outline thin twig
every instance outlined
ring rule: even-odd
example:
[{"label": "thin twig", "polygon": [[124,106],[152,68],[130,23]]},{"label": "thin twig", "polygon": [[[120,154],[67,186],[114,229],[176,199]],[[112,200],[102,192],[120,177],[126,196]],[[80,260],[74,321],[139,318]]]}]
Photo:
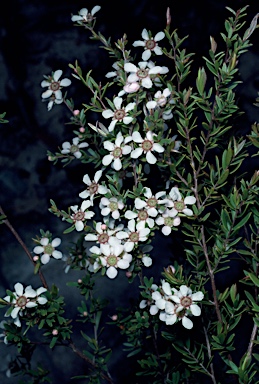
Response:
[{"label": "thin twig", "polygon": [[256,324],[254,324],[250,339],[250,340],[247,352],[248,357],[251,357],[253,348],[254,342],[258,328]]},{"label": "thin twig", "polygon": [[[204,328],[204,333],[207,347],[208,355],[209,359],[213,358],[212,357],[210,344],[207,331],[206,327],[204,325],[203,330]],[[210,363],[211,377],[213,384],[217,384],[215,377],[214,369],[213,364],[212,362]]]},{"label": "thin twig", "polygon": [[[3,220],[3,222],[13,234],[24,250],[32,264],[35,266],[35,263],[32,256],[27,247],[17,232],[11,224],[7,218]],[[44,276],[41,270],[39,269],[38,273],[42,283],[45,288],[48,289],[48,286]],[[0,207],[0,214],[6,216],[1,206]]]}]

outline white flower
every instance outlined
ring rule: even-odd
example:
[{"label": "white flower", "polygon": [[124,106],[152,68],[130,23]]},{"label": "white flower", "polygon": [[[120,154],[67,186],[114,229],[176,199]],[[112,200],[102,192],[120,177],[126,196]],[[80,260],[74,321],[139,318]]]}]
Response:
[{"label": "white flower", "polygon": [[156,34],[154,38],[150,37],[146,29],[143,29],[141,37],[145,40],[143,41],[135,41],[133,44],[134,48],[140,46],[144,47],[144,51],[142,55],[142,60],[147,61],[151,56],[151,52],[153,52],[157,55],[162,55],[163,53],[161,49],[158,45],[157,42],[163,39],[165,36],[164,32],[160,32]]},{"label": "white flower", "polygon": [[153,78],[157,76],[155,75],[161,74],[162,68],[163,67],[158,66],[154,66],[152,62],[148,62],[144,61],[138,63],[139,67],[131,63],[127,63],[124,65],[124,69],[126,72],[130,72],[130,74],[127,79],[128,84],[129,83],[134,83],[139,82],[143,87],[147,88],[151,88],[153,84],[151,78]]},{"label": "white flower", "polygon": [[106,216],[110,214],[113,218],[114,219],[118,219],[120,216],[120,212],[118,211],[124,208],[124,206],[123,202],[118,200],[117,198],[113,197],[110,198],[102,197],[100,202],[101,214],[104,216]]},{"label": "white flower", "polygon": [[194,302],[199,301],[200,301],[204,298],[204,294],[200,291],[192,294],[192,290],[185,285],[181,285],[179,291],[175,290],[175,292],[171,299],[177,304],[177,313],[182,311],[183,310],[189,310],[192,315],[196,316],[200,316],[201,312],[201,310],[199,306]]},{"label": "white flower", "polygon": [[154,224],[154,220],[150,217],[149,216],[148,212],[146,209],[142,209],[138,211],[136,210],[130,211],[132,210],[127,210],[124,215],[126,219],[130,220],[133,219],[137,219],[137,222],[141,222],[149,226],[149,228],[153,228],[155,223]]},{"label": "white flower", "polygon": [[61,80],[59,80],[63,72],[62,70],[57,70],[51,75],[53,76],[45,76],[46,80],[41,81],[41,87],[48,87],[48,89],[42,93],[42,97],[43,99],[47,99],[51,97],[51,99],[48,106],[49,111],[52,107],[54,103],[59,104],[63,101],[61,89],[70,85],[71,83],[70,79],[65,78]]},{"label": "white flower", "polygon": [[124,247],[120,244],[112,246],[108,244],[101,244],[99,248],[95,246],[90,248],[90,252],[95,253],[93,254],[99,255],[97,265],[107,267],[106,274],[110,279],[115,278],[118,273],[117,268],[124,269],[128,268],[132,260],[132,256],[124,251]]},{"label": "white flower", "polygon": [[146,105],[148,109],[154,109],[156,106],[163,107],[165,106],[167,102],[167,98],[171,95],[171,91],[167,88],[165,88],[163,92],[159,91],[156,92],[154,96],[154,100],[147,103]]},{"label": "white flower", "polygon": [[[102,160],[102,164],[106,166],[107,166],[111,163],[112,163],[112,167],[117,171],[121,170],[122,166],[121,159],[122,155],[126,155],[130,153],[132,149],[132,147],[128,145],[124,145],[125,141],[123,137],[121,132],[119,132],[116,137],[115,142],[115,143],[109,142],[111,141],[105,141],[103,142],[104,148],[111,152],[110,153],[110,154],[104,156]],[[130,139],[131,141],[131,137],[127,137]]]},{"label": "white flower", "polygon": [[84,200],[81,205],[80,209],[78,209],[78,205],[71,206],[70,209],[74,212],[71,216],[72,220],[74,221],[75,229],[78,231],[82,231],[84,228],[84,221],[88,219],[90,219],[96,214],[92,211],[85,211],[93,204],[88,200]]},{"label": "white flower", "polygon": [[99,193],[100,194],[106,194],[108,190],[105,186],[98,184],[98,182],[100,179],[102,175],[102,170],[100,170],[96,172],[94,176],[94,180],[92,182],[88,174],[84,175],[83,180],[83,181],[88,187],[88,188],[79,194],[79,197],[86,199],[90,196],[90,200],[93,201],[94,196]]},{"label": "white flower", "polygon": [[87,143],[80,143],[79,145],[79,139],[80,138],[76,137],[72,139],[72,144],[71,144],[68,142],[67,141],[62,144],[62,148],[63,148],[61,151],[62,154],[66,154],[70,153],[75,156],[74,157],[78,159],[81,158],[82,154],[80,151],[81,148],[85,148],[89,146],[89,144]]},{"label": "white flower", "polygon": [[35,291],[31,286],[27,286],[25,289],[21,283],[17,283],[14,285],[15,291],[12,296],[7,296],[3,299],[9,303],[14,308],[10,311],[6,312],[5,316],[11,316],[14,320],[14,324],[20,328],[21,324],[19,317],[19,313],[21,316],[23,312],[26,308],[30,308],[35,307],[39,304],[45,304],[48,300],[44,298],[41,298],[45,300],[40,300],[40,297],[37,296],[46,291],[46,289],[42,287]]},{"label": "white flower", "polygon": [[111,66],[116,70],[114,71],[108,72],[105,76],[108,78],[114,77],[118,76],[118,71],[120,70],[120,66],[119,68],[118,62],[116,62]]},{"label": "white flower", "polygon": [[88,241],[95,241],[98,243],[103,244],[110,243],[108,244],[112,245],[115,243],[119,244],[120,243],[119,239],[114,236],[113,235],[117,232],[122,230],[124,226],[123,225],[123,224],[118,225],[117,227],[112,229],[107,225],[105,223],[100,222],[96,223],[96,224],[95,228],[96,234],[90,233],[85,236],[85,240]]},{"label": "white flower", "polygon": [[163,225],[162,232],[163,234],[167,236],[171,233],[171,229],[173,226],[177,226],[180,225],[181,220],[180,219],[174,211],[173,212],[167,209],[162,215],[156,219],[156,224],[161,225]]},{"label": "white flower", "polygon": [[130,103],[125,107],[121,107],[123,99],[122,98],[117,96],[118,97],[115,97],[113,101],[114,105],[114,110],[108,109],[107,109],[102,112],[102,116],[107,119],[112,117],[112,120],[108,128],[109,132],[113,131],[115,126],[118,121],[121,122],[122,120],[125,125],[129,124],[133,121],[133,117],[132,117],[128,115],[128,111],[129,111],[133,110],[136,104],[135,102]]},{"label": "white flower", "polygon": [[61,240],[62,239],[58,238],[53,239],[51,243],[50,242],[49,238],[45,237],[43,237],[40,241],[41,246],[38,246],[34,247],[33,252],[36,254],[42,254],[41,256],[41,260],[42,264],[47,264],[49,261],[51,256],[55,258],[56,259],[60,259],[62,258],[62,254],[61,252],[56,250],[55,248],[59,246],[61,244]]},{"label": "white flower", "polygon": [[138,91],[140,87],[139,83],[137,82],[133,82],[131,83],[127,82],[123,88],[123,91],[119,92],[119,94],[117,95],[121,96],[125,94],[126,93],[133,93]]},{"label": "white flower", "polygon": [[79,11],[79,15],[72,15],[71,20],[74,22],[78,22],[78,24],[81,24],[81,22],[85,23],[89,23],[93,21],[94,17],[93,17],[95,13],[99,11],[101,8],[101,7],[97,5],[98,6],[94,6],[90,13],[87,8],[83,8]]},{"label": "white flower", "polygon": [[135,201],[135,205],[136,209],[140,210],[144,208],[146,210],[147,210],[148,215],[152,217],[156,217],[158,215],[158,211],[157,209],[158,205],[162,205],[166,203],[167,203],[167,199],[158,200],[162,197],[166,195],[166,192],[164,191],[157,192],[155,195],[153,195],[151,189],[146,187],[144,189],[144,197],[147,199],[140,198],[136,198]]},{"label": "white flower", "polygon": [[152,151],[156,151],[156,152],[160,153],[164,152],[164,148],[158,143],[155,143],[154,138],[154,137],[158,136],[156,135],[150,131],[147,132],[145,139],[143,139],[138,131],[134,131],[132,135],[132,139],[135,143],[139,144],[139,147],[135,149],[131,152],[131,157],[135,159],[141,156],[143,153],[146,154],[146,159],[149,164],[155,164],[157,160],[157,158],[153,155]]},{"label": "white flower", "polygon": [[[55,95],[52,95],[50,98],[49,103],[48,101],[47,108],[49,112],[52,108],[54,104],[61,104],[63,101],[63,99],[57,99],[56,100]],[[43,100],[45,100],[44,98]]]},{"label": "white flower", "polygon": [[8,342],[6,332],[5,327],[4,325],[8,323],[4,320],[0,322],[0,329],[1,329],[5,330],[0,334],[0,338],[1,337],[5,338],[3,340],[4,344],[8,344]]},{"label": "white flower", "polygon": [[137,226],[134,219],[133,219],[128,222],[128,229],[126,230],[117,232],[116,237],[121,240],[123,240],[127,239],[127,240],[124,245],[124,248],[126,252],[131,252],[136,244],[140,241],[142,242],[147,240],[150,230],[149,228],[145,228],[143,223],[138,221]]},{"label": "white flower", "polygon": [[193,196],[188,196],[183,199],[179,190],[177,187],[173,187],[169,193],[170,198],[167,205],[170,210],[171,214],[175,215],[179,213],[183,213],[187,216],[191,216],[193,215],[193,211],[189,208],[187,208],[187,205],[191,205],[195,204],[196,200],[197,199]]}]

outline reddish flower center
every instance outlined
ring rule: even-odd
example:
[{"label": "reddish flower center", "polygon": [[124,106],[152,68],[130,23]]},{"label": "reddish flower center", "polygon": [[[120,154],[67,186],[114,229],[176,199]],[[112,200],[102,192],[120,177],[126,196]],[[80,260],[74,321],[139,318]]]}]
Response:
[{"label": "reddish flower center", "polygon": [[73,220],[76,221],[80,221],[84,220],[85,216],[85,213],[81,211],[78,212],[72,215]]},{"label": "reddish flower center", "polygon": [[119,121],[122,121],[123,119],[126,115],[126,113],[124,109],[118,109],[120,110],[116,110],[114,114],[114,118]]},{"label": "reddish flower center", "polygon": [[142,147],[145,152],[150,151],[153,147],[153,143],[149,140],[144,140],[141,145],[142,145]]},{"label": "reddish flower center", "polygon": [[149,198],[147,201],[147,205],[150,207],[156,207],[157,203],[157,199],[153,197]]},{"label": "reddish flower center", "polygon": [[113,156],[114,158],[118,158],[122,156],[122,149],[120,147],[116,147],[113,151]]},{"label": "reddish flower center", "polygon": [[20,296],[16,301],[16,305],[21,308],[25,308],[26,304],[27,304],[28,300],[25,296]]},{"label": "reddish flower center", "polygon": [[180,300],[181,305],[186,308],[190,307],[191,303],[192,305],[192,300],[191,298],[187,296],[188,297],[182,297]]},{"label": "reddish flower center", "polygon": [[139,210],[138,216],[139,220],[147,220],[148,216],[148,213],[144,210],[140,211]]},{"label": "reddish flower center", "polygon": [[54,81],[50,83],[50,89],[54,92],[60,89],[60,82],[58,82]]},{"label": "reddish flower center", "polygon": [[96,193],[98,190],[98,184],[96,182],[92,182],[92,184],[88,187],[90,188],[88,188],[91,195]]},{"label": "reddish flower center", "polygon": [[134,232],[129,235],[129,240],[132,242],[138,242],[139,240],[139,234],[138,232]]},{"label": "reddish flower center", "polygon": [[136,74],[137,74],[137,76],[141,79],[146,78],[148,75],[148,70],[146,69],[139,69]]},{"label": "reddish flower center", "polygon": [[99,243],[103,244],[108,242],[109,238],[109,235],[106,233],[102,233],[104,234],[100,234],[98,237],[98,239]]},{"label": "reddish flower center", "polygon": [[155,48],[156,44],[156,42],[152,39],[148,40],[147,40],[145,44],[147,49],[153,50]]}]

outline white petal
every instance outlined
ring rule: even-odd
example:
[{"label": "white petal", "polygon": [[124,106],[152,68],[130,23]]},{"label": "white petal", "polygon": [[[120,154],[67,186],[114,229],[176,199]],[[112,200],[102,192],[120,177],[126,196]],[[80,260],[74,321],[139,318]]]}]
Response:
[{"label": "white petal", "polygon": [[162,298],[158,300],[156,300],[156,306],[160,309],[162,310],[166,308],[165,307],[166,301]]},{"label": "white petal", "polygon": [[84,174],[83,181],[83,182],[89,186],[91,185],[91,181],[88,174],[86,174],[85,176]]},{"label": "white petal", "polygon": [[106,119],[114,116],[114,111],[111,110],[111,109],[107,109],[103,111],[102,114],[103,117],[106,118]]},{"label": "white petal", "polygon": [[132,211],[128,210],[124,213],[126,214],[124,215],[126,219],[130,220],[136,218],[138,216],[137,213],[136,213]]},{"label": "white petal", "polygon": [[122,154],[125,155],[129,154],[130,153],[132,149],[131,146],[125,145],[122,149]]},{"label": "white petal", "polygon": [[51,243],[52,246],[55,247],[59,246],[61,243],[61,239],[59,238],[55,238]]},{"label": "white petal", "polygon": [[95,5],[91,11],[91,14],[92,16],[101,9],[101,7],[97,5],[96,6]]},{"label": "white petal", "polygon": [[146,155],[146,159],[149,164],[155,164],[157,160],[155,156],[149,151],[148,151]]},{"label": "white petal", "polygon": [[20,308],[21,307],[16,307],[12,310],[11,315],[11,316],[14,320],[16,318],[19,312]]},{"label": "white petal", "polygon": [[181,285],[180,287],[180,291],[182,295],[183,296],[187,296],[189,289],[186,285]]},{"label": "white petal", "polygon": [[169,314],[174,314],[174,310],[175,308],[174,304],[168,301],[167,303],[166,301],[165,308],[165,312]]},{"label": "white petal", "polygon": [[192,205],[196,203],[196,198],[193,196],[187,196],[186,198],[185,196],[184,203],[188,205]]},{"label": "white petal", "polygon": [[142,143],[143,141],[143,140],[139,132],[138,131],[134,131],[132,134],[132,138],[134,142],[138,143]]},{"label": "white petal", "polygon": [[64,87],[71,85],[71,80],[67,78],[65,78],[61,80],[60,85],[62,86],[66,86]]},{"label": "white petal", "polygon": [[142,261],[145,267],[150,267],[152,264],[152,259],[150,257],[146,256],[144,256],[143,258],[142,256]]},{"label": "white petal", "polygon": [[28,308],[36,307],[37,305],[37,303],[30,301],[26,304],[27,309]]},{"label": "white petal", "polygon": [[193,215],[193,211],[192,210],[188,208],[185,208],[181,211],[187,216],[192,216]]},{"label": "white petal", "polygon": [[131,63],[128,63],[124,64],[124,70],[127,72],[137,72],[138,68],[133,64]]},{"label": "white petal", "polygon": [[142,300],[139,305],[140,308],[142,309],[146,307],[147,305],[147,300]]},{"label": "white petal", "polygon": [[170,315],[166,316],[166,317],[165,321],[167,325],[172,325],[176,322],[177,318],[176,314],[172,315]]},{"label": "white petal", "polygon": [[43,264],[47,264],[49,261],[50,260],[50,256],[47,254],[43,254],[41,257],[41,263]]},{"label": "white petal", "polygon": [[[134,83],[134,84],[138,82],[140,80],[136,73],[131,73],[127,78],[127,82],[130,83]],[[127,91],[126,85],[124,88],[125,91]],[[137,88],[136,84],[134,88],[136,87]]]},{"label": "white petal", "polygon": [[193,328],[193,322],[185,316],[182,318],[182,324],[186,329],[190,329]]},{"label": "white petal", "polygon": [[43,99],[48,98],[52,95],[53,91],[52,93],[52,90],[49,89],[47,90],[41,94],[41,96]]},{"label": "white petal", "polygon": [[199,301],[203,299],[204,298],[204,294],[200,291],[199,292],[193,293],[191,296],[192,300],[195,301]]},{"label": "white petal", "polygon": [[113,151],[115,147],[114,143],[113,143],[109,141],[104,141],[103,144],[104,148],[108,150],[109,151]]},{"label": "white petal", "polygon": [[110,208],[106,207],[107,208],[103,208],[101,211],[101,213],[104,217],[105,216],[109,215],[110,211]]},{"label": "white petal", "polygon": [[126,115],[123,119],[123,123],[127,125],[128,124],[129,124],[133,121],[133,117],[127,116]]},{"label": "white petal", "polygon": [[166,236],[170,235],[171,231],[171,227],[167,226],[164,226],[162,229],[162,233]]},{"label": "white petal", "polygon": [[114,279],[117,276],[118,272],[116,268],[112,266],[111,266],[107,269],[106,274],[110,279]]},{"label": "white petal", "polygon": [[76,221],[75,224],[75,229],[78,231],[82,231],[84,229],[84,225],[82,221]]},{"label": "white petal", "polygon": [[115,97],[113,101],[114,104],[117,110],[118,110],[122,107],[121,106],[123,99],[120,97]]},{"label": "white petal", "polygon": [[147,31],[148,30],[144,28],[141,35],[144,40],[149,40],[149,36]]},{"label": "white petal", "polygon": [[201,310],[199,306],[195,304],[192,304],[190,307],[190,309],[191,311],[194,316],[200,316],[201,314]]},{"label": "white petal", "polygon": [[117,264],[120,269],[127,269],[129,266],[129,262],[126,260],[123,259],[119,260]]},{"label": "white petal", "polygon": [[37,302],[41,305],[47,304],[46,303],[48,300],[44,297],[38,297]]},{"label": "white petal", "polygon": [[62,70],[58,70],[54,72],[53,78],[56,83],[60,78],[63,72]]},{"label": "white petal", "polygon": [[138,148],[134,150],[131,152],[131,157],[136,159],[137,158],[143,153],[143,149],[142,148]]},{"label": "white petal", "polygon": [[16,292],[18,296],[22,296],[23,295],[23,291],[24,289],[22,284],[18,282],[19,283],[17,283],[14,285],[15,291]]},{"label": "white petal", "polygon": [[43,287],[41,287],[36,290],[38,291],[36,291],[38,296],[43,293],[47,291],[47,289]]},{"label": "white petal", "polygon": [[102,164],[106,166],[110,164],[114,158],[113,157],[113,156],[109,154],[110,155],[105,155],[102,160]]},{"label": "white petal", "polygon": [[52,252],[52,256],[56,259],[61,259],[62,257],[62,253],[59,251],[55,250]]},{"label": "white petal", "polygon": [[80,21],[83,19],[82,16],[77,15],[73,15],[71,18],[71,19],[73,22]]},{"label": "white petal", "polygon": [[122,164],[120,159],[118,158],[116,158],[113,163],[113,166],[116,171],[118,171],[122,168]]},{"label": "white petal", "polygon": [[151,305],[150,308],[150,314],[152,315],[156,315],[158,313],[159,309],[156,305]]},{"label": "white petal", "polygon": [[170,284],[167,282],[163,282],[162,287],[162,288],[166,295],[170,296],[171,294],[172,296],[172,292]]},{"label": "white petal", "polygon": [[44,248],[41,246],[36,246],[35,248],[34,246],[33,252],[36,254],[40,254],[44,252]]},{"label": "white petal", "polygon": [[141,80],[143,81],[141,82],[143,87],[148,88],[148,89],[152,87],[152,82],[150,78],[148,77],[145,78]]},{"label": "white petal", "polygon": [[135,47],[141,46],[145,46],[145,42],[138,40],[139,41],[135,41],[132,45]]},{"label": "white petal", "polygon": [[146,105],[146,107],[150,110],[151,109],[155,109],[156,105],[157,107],[157,102],[155,101],[149,101]]},{"label": "white petal", "polygon": [[158,32],[155,36],[154,39],[157,43],[157,41],[161,41],[165,36],[164,32],[160,31],[162,32]]},{"label": "white petal", "polygon": [[157,152],[160,153],[164,152],[164,148],[158,143],[154,143],[153,145],[153,149]]},{"label": "white petal", "polygon": [[151,58],[151,51],[152,50],[149,49],[145,50],[142,54],[142,60],[146,61],[149,60],[150,56]]},{"label": "white petal", "polygon": [[147,205],[147,203],[139,198],[136,198],[135,201],[135,207],[139,210],[143,208]]}]

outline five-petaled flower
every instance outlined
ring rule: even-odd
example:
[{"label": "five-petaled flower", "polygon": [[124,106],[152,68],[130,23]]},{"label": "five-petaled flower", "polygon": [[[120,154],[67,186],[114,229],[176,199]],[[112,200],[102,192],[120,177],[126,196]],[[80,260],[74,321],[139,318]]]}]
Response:
[{"label": "five-petaled flower", "polygon": [[152,151],[156,151],[156,152],[160,153],[164,152],[164,149],[159,143],[155,143],[155,140],[154,140],[157,135],[150,131],[146,132],[146,137],[143,139],[138,131],[134,131],[132,135],[132,139],[135,143],[139,144],[139,147],[135,149],[131,152],[131,157],[135,159],[141,156],[143,153],[146,154],[146,159],[149,164],[155,164],[157,160],[157,158],[153,155]]},{"label": "five-petaled flower", "polygon": [[180,225],[181,220],[180,219],[177,215],[178,214],[170,211],[171,210],[166,209],[166,211],[162,213],[162,215],[156,218],[156,224],[161,225],[163,225],[162,229],[162,233],[167,236],[171,233],[172,227]]},{"label": "five-petaled flower", "polygon": [[32,287],[28,285],[25,289],[21,283],[17,283],[14,285],[15,291],[12,295],[8,295],[2,299],[11,304],[11,309],[6,312],[5,316],[11,316],[14,320],[14,324],[19,327],[22,326],[18,315],[22,315],[26,309],[36,307],[38,304],[43,305],[47,302],[47,298],[39,296],[48,289],[41,287],[36,290],[32,289]]},{"label": "five-petaled flower", "polygon": [[67,141],[62,144],[62,148],[61,153],[63,154],[67,154],[71,153],[74,157],[78,159],[81,158],[82,154],[80,150],[80,149],[85,148],[86,148],[90,145],[89,144],[85,142],[81,143],[79,143],[79,139],[80,138],[76,137],[72,139],[72,144],[71,144]]},{"label": "five-petaled flower", "polygon": [[125,240],[124,247],[125,251],[130,253],[133,249],[136,244],[137,246],[139,241],[143,242],[147,240],[150,230],[149,228],[145,228],[145,224],[142,222],[138,222],[137,225],[135,221],[136,220],[132,219],[128,222],[128,228],[123,231],[121,231],[117,232],[116,237],[121,240]]},{"label": "five-petaled flower", "polygon": [[143,87],[148,88],[148,89],[152,87],[153,84],[151,79],[157,77],[157,75],[162,73],[162,67],[158,66],[154,66],[152,62],[148,62],[144,61],[138,63],[139,67],[131,63],[125,63],[124,68],[125,72],[130,72],[130,74],[127,79],[127,83],[134,83],[139,82]]},{"label": "five-petaled flower", "polygon": [[97,5],[98,6],[94,6],[92,10],[89,12],[87,8],[83,8],[80,10],[78,15],[72,15],[71,20],[74,22],[78,22],[78,24],[85,23],[90,23],[93,21],[95,13],[99,11],[101,8],[101,7]]},{"label": "five-petaled flower", "polygon": [[122,107],[122,104],[123,98],[116,96],[113,101],[114,105],[114,110],[110,109],[107,109],[102,112],[102,116],[107,119],[112,117],[112,121],[108,127],[109,132],[113,131],[116,124],[119,120],[120,123],[122,120],[125,125],[129,124],[133,121],[133,117],[129,116],[128,112],[134,109],[135,105],[136,105],[135,102],[129,103],[126,107]]},{"label": "five-petaled flower", "polygon": [[50,97],[50,101],[48,105],[48,110],[50,110],[54,104],[54,103],[59,104],[63,101],[61,89],[70,85],[71,83],[70,79],[65,78],[61,80],[60,79],[61,76],[63,72],[62,70],[57,70],[50,76],[44,76],[45,78],[46,79],[41,82],[41,87],[48,87],[48,89],[42,93],[42,99],[49,99]]},{"label": "five-petaled flower", "polygon": [[164,191],[157,192],[155,195],[153,195],[151,189],[147,187],[144,188],[144,194],[143,192],[144,198],[139,198],[138,196],[135,200],[135,205],[136,209],[140,210],[145,209],[148,213],[148,215],[152,217],[156,217],[158,214],[158,207],[162,208],[167,202],[166,196],[166,192]]},{"label": "five-petaled flower", "polygon": [[94,197],[94,196],[98,194],[106,194],[108,190],[107,187],[97,183],[99,182],[99,181],[102,175],[102,170],[100,170],[95,173],[94,178],[91,182],[91,180],[88,174],[84,175],[83,180],[84,183],[88,186],[86,190],[82,191],[79,195],[80,198],[86,199],[89,197],[92,202]]},{"label": "five-petaled flower", "polygon": [[142,54],[142,60],[147,61],[151,56],[151,52],[153,52],[157,55],[162,55],[163,53],[161,49],[158,45],[157,42],[162,40],[165,36],[164,32],[158,32],[155,36],[154,38],[151,37],[146,29],[143,29],[142,33],[141,35],[144,41],[140,41],[140,40],[134,42],[133,45],[135,47],[141,46],[144,47],[144,51]]},{"label": "five-petaled flower", "polygon": [[82,231],[84,228],[84,224],[85,220],[90,219],[96,214],[92,211],[88,211],[87,209],[92,205],[92,202],[88,200],[84,200],[82,203],[80,208],[78,210],[78,205],[71,206],[70,209],[74,212],[71,216],[72,221],[73,220],[75,227],[76,230],[78,231]]},{"label": "five-petaled flower", "polygon": [[108,216],[110,213],[113,219],[117,219],[120,217],[120,213],[119,210],[122,210],[124,207],[124,203],[116,198],[114,197],[109,198],[105,197],[102,197],[100,202],[101,214],[104,216]]},{"label": "five-petaled flower", "polygon": [[101,244],[100,247],[94,246],[90,248],[90,252],[94,254],[99,256],[94,264],[94,268],[97,269],[101,266],[106,267],[106,274],[110,279],[114,279],[118,273],[117,268],[122,269],[127,269],[130,265],[131,260],[132,262],[132,255],[126,252],[125,251],[123,245],[119,244],[115,244],[113,247],[108,244]]},{"label": "five-petaled flower", "polygon": [[110,153],[110,154],[104,156],[102,160],[102,164],[106,166],[112,163],[113,168],[117,171],[121,170],[122,166],[121,157],[130,153],[132,149],[132,147],[124,144],[127,142],[127,139],[130,141],[131,137],[126,138],[124,141],[124,139],[121,132],[119,132],[116,137],[115,142],[116,143],[113,143],[109,141],[105,141],[103,142],[104,148],[111,152]]},{"label": "five-petaled flower", "polygon": [[41,260],[42,264],[47,264],[49,261],[51,256],[56,259],[60,259],[62,258],[62,254],[61,252],[56,250],[55,248],[59,246],[61,243],[61,238],[57,238],[53,239],[50,243],[50,239],[46,237],[44,237],[40,239],[40,244],[42,244],[35,247],[34,246],[33,252],[38,255],[42,254],[41,256]]},{"label": "five-petaled flower", "polygon": [[196,198],[193,196],[188,196],[183,199],[179,190],[177,187],[173,187],[169,193],[169,197],[168,201],[167,206],[170,210],[171,214],[175,215],[181,213],[185,214],[187,216],[191,216],[193,215],[193,211],[189,208],[187,208],[187,205],[192,205],[196,203]]}]

